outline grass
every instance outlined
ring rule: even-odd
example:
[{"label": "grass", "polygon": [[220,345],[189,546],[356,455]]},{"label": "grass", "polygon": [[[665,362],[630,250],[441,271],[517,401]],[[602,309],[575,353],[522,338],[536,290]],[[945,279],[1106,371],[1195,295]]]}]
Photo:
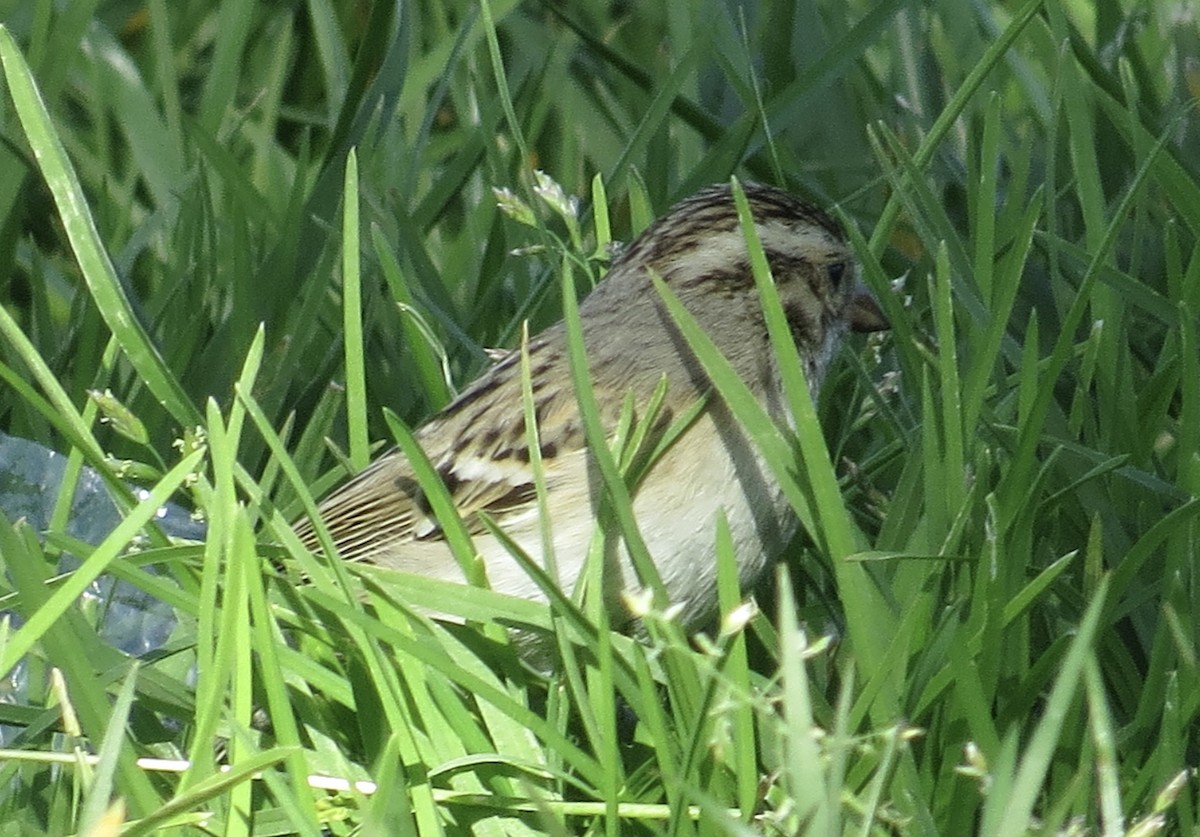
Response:
[{"label": "grass", "polygon": [[[1184,4],[1083,2],[721,4],[485,3],[269,4],[149,0],[146,4],[0,4],[0,126],[0,426],[100,472],[126,521],[99,545],[71,539],[65,490],[47,532],[0,518],[3,609],[21,616],[0,631],[0,670],[24,686],[1,710],[0,833],[147,833],[169,828],[237,834],[1194,834],[1200,827],[1197,640],[1200,609],[1200,172],[1198,31]],[[728,547],[719,552],[723,624],[697,643],[681,637],[659,601],[646,602],[647,645],[609,632],[594,601],[558,595],[548,607],[427,580],[314,561],[286,526],[347,472],[442,406],[487,363],[485,347],[510,347],[560,317],[602,274],[609,240],[627,241],[676,199],[731,175],[780,184],[838,211],[893,330],[842,352],[814,408],[801,385],[790,392],[802,421],[794,437],[742,415],[777,461],[808,463],[788,488],[806,523],[772,584],[749,606]],[[178,623],[164,648],[134,660],[102,642],[100,617],[78,594],[107,572],[172,605]],[[500,624],[553,629],[565,663],[549,675],[522,667]],[[205,543],[172,542],[149,521],[167,496],[205,515]],[[632,422],[605,472],[617,496],[637,471],[639,428]],[[429,621],[414,603],[465,616],[467,627]],[[186,760],[182,774],[147,769],[148,756]],[[312,790],[309,775],[344,778],[342,790]],[[55,574],[65,551],[83,559],[74,573]],[[705,357],[721,389],[738,384]]]}]

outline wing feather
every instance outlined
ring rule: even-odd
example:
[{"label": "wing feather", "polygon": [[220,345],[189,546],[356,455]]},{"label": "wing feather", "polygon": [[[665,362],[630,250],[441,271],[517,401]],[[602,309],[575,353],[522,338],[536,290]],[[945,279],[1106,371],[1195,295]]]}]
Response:
[{"label": "wing feather", "polygon": [[[515,353],[501,361],[417,433],[417,439],[433,463],[471,535],[484,533],[480,511],[499,519],[532,508],[536,495],[529,463],[516,362]],[[406,457],[397,449],[390,450],[324,500],[318,508],[342,559],[370,561],[375,554],[403,547],[404,543],[445,541],[443,533]],[[566,390],[534,395],[548,481],[572,452],[583,452],[584,437],[575,415],[573,392]],[[531,354],[544,373],[558,360],[541,342],[531,346]],[[297,522],[295,529],[309,550],[320,550],[312,523],[306,519]]]}]

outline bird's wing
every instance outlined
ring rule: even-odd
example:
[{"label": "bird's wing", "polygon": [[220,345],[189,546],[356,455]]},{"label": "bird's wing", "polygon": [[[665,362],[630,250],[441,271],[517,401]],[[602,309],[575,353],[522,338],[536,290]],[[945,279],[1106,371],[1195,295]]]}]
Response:
[{"label": "bird's wing", "polygon": [[[504,520],[531,507],[536,498],[519,392],[509,393],[510,383],[490,375],[478,382],[415,435],[439,475],[469,532],[475,536],[485,530],[478,513],[485,512],[503,525]],[[408,542],[433,542],[445,539],[442,528],[405,455],[393,448],[320,503],[320,512],[342,559],[368,561],[378,552],[393,550]],[[571,390],[537,399],[538,426],[545,474],[549,485],[568,469],[582,467],[584,439]],[[304,518],[294,526],[306,546],[315,551],[319,546],[311,522]]]},{"label": "bird's wing", "polygon": [[[516,367],[520,356],[516,351],[504,359],[417,432],[416,439],[441,478],[469,532],[475,536],[485,530],[479,513],[486,513],[502,525],[532,508],[536,496],[522,405],[521,382]],[[320,513],[343,559],[368,561],[381,552],[393,554],[406,545],[444,541],[444,533],[406,457],[394,448],[320,503]],[[589,502],[578,490],[587,484],[585,437],[572,387],[546,383],[567,380],[566,361],[554,340],[541,336],[530,343],[534,408],[547,491],[570,485],[567,493],[579,502]],[[657,413],[646,443],[651,448],[670,423],[675,411],[664,405]],[[610,430],[616,427],[622,401],[610,399],[601,406],[601,422]],[[308,519],[298,522],[295,528],[308,548],[316,550],[319,543]]]},{"label": "bird's wing", "polygon": [[[443,539],[443,533],[424,491],[420,486],[407,460],[399,450],[393,450],[386,454],[321,503],[319,510],[341,557],[347,560],[370,560],[373,554],[412,541],[435,541]],[[484,511],[499,518],[533,501],[534,489],[531,480],[503,481],[483,478],[465,479],[457,478],[452,467],[438,470],[471,535],[484,530],[477,512]],[[296,529],[302,540],[311,549],[317,549],[317,538],[310,522],[306,519],[297,523]]]}]

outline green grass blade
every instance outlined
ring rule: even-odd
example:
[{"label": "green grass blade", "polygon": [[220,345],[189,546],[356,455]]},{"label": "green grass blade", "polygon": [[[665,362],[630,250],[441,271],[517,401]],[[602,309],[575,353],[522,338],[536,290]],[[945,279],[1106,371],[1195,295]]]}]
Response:
[{"label": "green grass blade", "polygon": [[53,197],[80,269],[97,307],[128,358],[147,386],[180,425],[193,428],[201,423],[199,413],[168,366],[135,311],[101,241],[78,179],[37,89],[29,69],[9,31],[0,26],[0,59],[14,104],[42,174]]}]

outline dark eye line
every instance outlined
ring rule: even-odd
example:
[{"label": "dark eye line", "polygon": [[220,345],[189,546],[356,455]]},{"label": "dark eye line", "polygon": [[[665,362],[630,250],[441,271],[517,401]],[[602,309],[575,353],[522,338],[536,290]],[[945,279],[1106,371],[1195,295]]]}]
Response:
[{"label": "dark eye line", "polygon": [[846,271],[846,262],[835,262],[826,266],[826,271],[830,282],[835,288],[839,287]]}]

